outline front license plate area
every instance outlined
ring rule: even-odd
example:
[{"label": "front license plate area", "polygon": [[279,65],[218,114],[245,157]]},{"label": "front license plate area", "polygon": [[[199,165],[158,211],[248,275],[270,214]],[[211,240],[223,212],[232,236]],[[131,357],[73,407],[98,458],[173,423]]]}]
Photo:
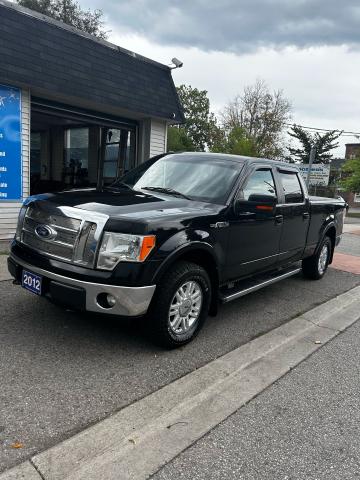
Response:
[{"label": "front license plate area", "polygon": [[42,278],[41,276],[25,270],[23,270],[22,275],[22,287],[31,292],[38,295],[41,295],[42,289]]}]

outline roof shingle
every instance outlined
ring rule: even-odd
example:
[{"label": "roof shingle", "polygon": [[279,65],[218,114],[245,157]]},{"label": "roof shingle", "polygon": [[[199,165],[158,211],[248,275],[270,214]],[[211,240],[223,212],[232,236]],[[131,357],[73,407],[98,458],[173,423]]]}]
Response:
[{"label": "roof shingle", "polygon": [[158,117],[177,123],[183,122],[183,114],[169,68],[163,65],[86,34],[66,25],[37,13],[10,3],[5,0],[0,0],[0,56],[1,60],[0,83],[23,84],[31,88],[71,97],[76,96],[83,99],[121,109],[151,117]]}]

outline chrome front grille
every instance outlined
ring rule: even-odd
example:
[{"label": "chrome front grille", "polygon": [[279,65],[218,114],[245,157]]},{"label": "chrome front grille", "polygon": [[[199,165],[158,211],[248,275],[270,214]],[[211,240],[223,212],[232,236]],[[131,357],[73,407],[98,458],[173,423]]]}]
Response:
[{"label": "chrome front grille", "polygon": [[[25,245],[41,254],[64,261],[82,265],[88,267],[94,267],[95,260],[98,242],[102,229],[108,217],[87,212],[79,216],[79,210],[68,207],[47,209],[34,204],[28,207],[24,216],[22,225],[20,241]],[[53,233],[49,238],[42,238],[37,232],[38,227],[48,229]],[[97,220],[96,224],[93,220]]]},{"label": "chrome front grille", "polygon": [[60,245],[53,241],[51,243],[42,241],[26,231],[23,231],[22,239],[22,243],[33,249],[38,251],[40,253],[44,253],[48,255],[53,256],[60,259],[71,261],[73,251],[72,247]]},{"label": "chrome front grille", "polygon": [[[76,229],[71,229],[64,227],[59,226],[56,221],[56,217],[50,216],[47,220],[46,218],[37,220],[35,220],[31,217],[26,216],[24,220],[23,230],[28,231],[31,235],[35,234],[35,230],[37,226],[44,224],[51,226],[57,232],[56,239],[55,243],[64,245],[68,247],[73,248],[76,242],[79,232],[81,224],[81,221],[79,221]],[[42,239],[37,238],[38,241]]]}]

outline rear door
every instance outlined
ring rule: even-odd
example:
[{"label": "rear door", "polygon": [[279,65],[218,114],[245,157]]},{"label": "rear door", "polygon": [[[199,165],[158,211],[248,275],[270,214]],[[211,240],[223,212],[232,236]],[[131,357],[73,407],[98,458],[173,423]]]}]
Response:
[{"label": "rear door", "polygon": [[287,263],[296,261],[301,259],[306,242],[310,219],[309,208],[309,201],[299,173],[294,169],[286,169],[278,168],[278,176],[279,186],[282,196],[282,202],[278,208],[278,213],[282,215],[283,221],[280,244],[279,263]]},{"label": "rear door", "polygon": [[282,219],[277,210],[278,194],[275,182],[273,168],[267,165],[253,167],[249,172],[235,199],[234,206],[229,216],[229,224],[230,230],[227,257],[227,279],[235,279],[267,269],[276,264],[278,256],[281,235]]}]

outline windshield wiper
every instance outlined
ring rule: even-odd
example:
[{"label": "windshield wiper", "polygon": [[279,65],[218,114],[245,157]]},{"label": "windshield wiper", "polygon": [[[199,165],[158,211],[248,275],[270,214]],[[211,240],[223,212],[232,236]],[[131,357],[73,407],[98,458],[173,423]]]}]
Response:
[{"label": "windshield wiper", "polygon": [[115,183],[105,187],[106,190],[116,189],[120,188],[131,189],[133,188],[129,185],[123,182],[117,182]]},{"label": "windshield wiper", "polygon": [[162,193],[166,193],[172,195],[181,197],[186,199],[191,200],[191,198],[182,193],[171,188],[165,187],[147,186],[145,187],[140,187],[143,189],[152,191],[156,191]]}]

